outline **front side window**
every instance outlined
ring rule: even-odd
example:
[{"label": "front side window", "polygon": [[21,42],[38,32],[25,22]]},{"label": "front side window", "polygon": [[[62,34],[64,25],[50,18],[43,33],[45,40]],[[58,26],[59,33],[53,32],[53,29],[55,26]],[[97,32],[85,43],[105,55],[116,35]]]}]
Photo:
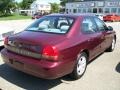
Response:
[{"label": "front side window", "polygon": [[102,21],[98,18],[94,18],[95,21],[97,25],[99,30],[102,31],[108,30],[107,29],[107,27],[103,21]]},{"label": "front side window", "polygon": [[44,17],[38,20],[26,29],[26,30],[33,31],[43,32],[52,33],[64,34],[68,32],[70,28],[70,26],[71,28],[75,20],[76,19],[68,17],[56,16],[47,16],[45,17]]},{"label": "front side window", "polygon": [[83,22],[82,23],[82,31],[85,33],[92,33],[96,32],[97,28],[95,24],[93,23],[95,22],[91,22],[93,21],[89,18],[84,18]]}]

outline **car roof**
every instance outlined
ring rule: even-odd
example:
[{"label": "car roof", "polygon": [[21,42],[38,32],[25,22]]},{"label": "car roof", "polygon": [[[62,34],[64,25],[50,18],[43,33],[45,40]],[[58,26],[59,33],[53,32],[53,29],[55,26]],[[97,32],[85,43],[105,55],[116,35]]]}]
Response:
[{"label": "car roof", "polygon": [[95,14],[91,14],[90,12],[90,14],[86,13],[78,14],[65,14],[53,13],[55,14],[50,14],[46,16],[65,16],[74,17],[78,18],[76,17],[96,17],[96,15]]}]

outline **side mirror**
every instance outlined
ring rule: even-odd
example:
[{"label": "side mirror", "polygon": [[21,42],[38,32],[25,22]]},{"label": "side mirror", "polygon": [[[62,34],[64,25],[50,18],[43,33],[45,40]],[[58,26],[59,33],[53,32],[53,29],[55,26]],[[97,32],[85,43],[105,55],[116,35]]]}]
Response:
[{"label": "side mirror", "polygon": [[111,31],[113,31],[113,27],[109,26],[108,25],[108,30]]}]

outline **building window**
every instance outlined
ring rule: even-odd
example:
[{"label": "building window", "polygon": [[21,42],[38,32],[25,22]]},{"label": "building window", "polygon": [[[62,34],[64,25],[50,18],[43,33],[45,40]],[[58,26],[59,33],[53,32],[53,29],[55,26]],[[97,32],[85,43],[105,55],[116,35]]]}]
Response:
[{"label": "building window", "polygon": [[105,13],[110,13],[110,9],[109,8],[105,8]]},{"label": "building window", "polygon": [[117,8],[112,8],[111,11],[111,13],[117,13]]},{"label": "building window", "polygon": [[103,8],[99,8],[98,11],[99,13],[103,13]]},{"label": "building window", "polygon": [[90,8],[88,8],[88,13],[92,13],[92,9]]},{"label": "building window", "polygon": [[118,13],[120,13],[120,8],[118,8]]},{"label": "building window", "polygon": [[68,9],[66,9],[66,13],[68,13]]},{"label": "building window", "polygon": [[71,9],[69,9],[69,12],[71,12]]},{"label": "building window", "polygon": [[97,13],[97,8],[93,8],[93,13]]},{"label": "building window", "polygon": [[77,9],[73,9],[73,13],[77,13]]},{"label": "building window", "polygon": [[83,9],[83,13],[86,13],[86,9]]},{"label": "building window", "polygon": [[81,13],[81,9],[78,9],[78,12]]}]

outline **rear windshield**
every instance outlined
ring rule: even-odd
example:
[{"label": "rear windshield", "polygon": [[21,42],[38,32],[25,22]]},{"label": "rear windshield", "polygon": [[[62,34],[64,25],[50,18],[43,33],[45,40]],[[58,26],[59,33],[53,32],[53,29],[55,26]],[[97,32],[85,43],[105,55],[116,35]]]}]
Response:
[{"label": "rear windshield", "polygon": [[44,17],[43,17],[34,22],[33,24],[29,26],[26,30],[33,31],[45,32],[50,33],[54,33],[63,34],[67,33],[72,26],[74,22],[74,18],[69,17],[57,16],[46,16]]}]

